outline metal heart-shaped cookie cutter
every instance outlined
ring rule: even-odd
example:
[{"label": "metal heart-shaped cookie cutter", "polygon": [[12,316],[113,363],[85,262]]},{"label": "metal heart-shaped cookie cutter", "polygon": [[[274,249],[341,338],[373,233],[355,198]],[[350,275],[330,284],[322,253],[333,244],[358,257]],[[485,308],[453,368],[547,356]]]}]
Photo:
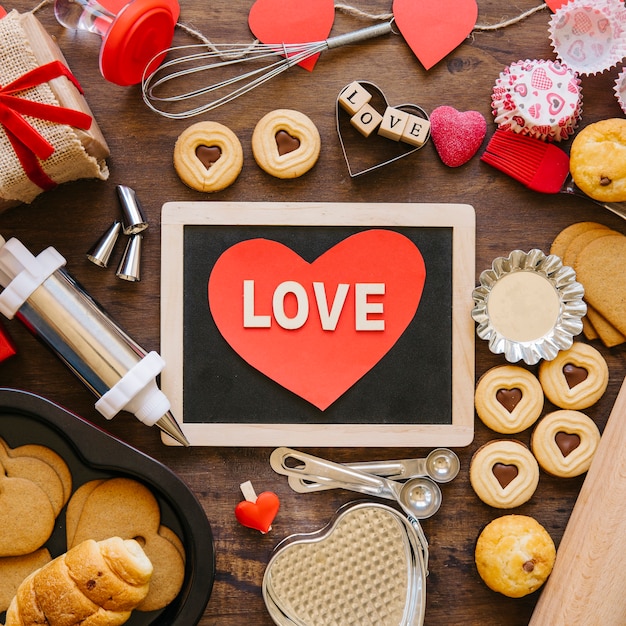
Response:
[{"label": "metal heart-shaped cookie cutter", "polygon": [[[344,157],[351,177],[356,177],[380,168],[406,157],[423,148],[428,142],[430,138],[430,129],[423,145],[415,146],[402,142],[394,141],[374,133],[367,137],[358,132],[351,124],[349,113],[343,109],[337,98],[336,105],[336,122],[338,135]],[[389,105],[383,92],[373,83],[366,81],[356,81],[368,91],[372,96],[369,104],[382,114]],[[393,107],[426,120],[430,119],[425,110],[414,104],[400,104]]]}]

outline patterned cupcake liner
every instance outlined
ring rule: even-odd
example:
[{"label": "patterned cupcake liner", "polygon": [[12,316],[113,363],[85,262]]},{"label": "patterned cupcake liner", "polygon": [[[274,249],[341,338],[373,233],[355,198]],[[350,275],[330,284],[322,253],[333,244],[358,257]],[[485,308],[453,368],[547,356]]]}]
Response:
[{"label": "patterned cupcake liner", "polygon": [[580,75],[589,75],[603,72],[613,67],[626,56],[626,8],[621,0],[571,0],[554,12],[549,23],[549,37],[558,59]]},{"label": "patterned cupcake liner", "polygon": [[491,105],[495,123],[501,128],[546,141],[559,141],[568,139],[574,132],[582,114],[582,92],[578,75],[565,65],[557,61],[541,60],[525,60],[510,64],[500,75],[493,88]]},{"label": "patterned cupcake liner", "polygon": [[620,107],[625,114],[626,112],[626,68],[624,68],[619,74],[615,82],[614,89],[615,95]]}]

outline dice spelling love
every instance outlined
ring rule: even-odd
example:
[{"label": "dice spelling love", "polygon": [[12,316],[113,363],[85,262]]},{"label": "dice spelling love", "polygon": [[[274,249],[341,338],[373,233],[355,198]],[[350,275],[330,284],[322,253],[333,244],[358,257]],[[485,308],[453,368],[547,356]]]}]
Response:
[{"label": "dice spelling love", "polygon": [[[305,287],[297,281],[283,281],[275,288],[272,299],[272,313],[277,324],[287,330],[295,330],[302,327],[309,319],[310,301]],[[380,316],[384,313],[383,301],[370,300],[370,296],[382,296],[385,292],[385,283],[354,283],[354,291],[355,331],[385,331],[385,322]],[[340,283],[330,304],[328,301],[325,284],[321,282],[312,282],[315,300],[322,329],[326,331],[335,331],[350,289],[350,284]],[[271,328],[271,315],[257,313],[255,309],[255,280],[243,280],[243,328]],[[295,296],[295,311],[287,313],[285,300]]]},{"label": "dice spelling love", "polygon": [[338,99],[339,105],[352,116],[349,122],[363,135],[368,138],[378,127],[378,134],[391,140],[404,142],[417,147],[422,146],[427,139],[430,126],[430,122],[423,118],[394,107],[387,106],[383,116],[369,104],[372,96],[358,81],[354,81],[342,90]]}]

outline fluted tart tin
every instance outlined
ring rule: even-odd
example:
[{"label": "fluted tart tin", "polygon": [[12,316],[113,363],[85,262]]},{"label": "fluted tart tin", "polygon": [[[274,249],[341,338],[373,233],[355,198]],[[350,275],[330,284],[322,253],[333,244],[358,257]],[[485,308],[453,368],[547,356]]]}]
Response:
[{"label": "fluted tart tin", "polygon": [[545,255],[539,248],[528,251],[515,250],[506,257],[499,257],[494,260],[491,268],[482,272],[479,278],[479,284],[473,291],[474,306],[472,310],[472,317],[477,324],[477,335],[488,342],[491,353],[504,355],[507,361],[514,363],[521,361],[532,366],[542,360],[553,360],[560,350],[565,350],[571,347],[574,337],[582,332],[582,319],[586,313],[587,308],[583,298],[585,289],[576,279],[575,271],[571,267],[563,265],[561,258],[555,255]]}]

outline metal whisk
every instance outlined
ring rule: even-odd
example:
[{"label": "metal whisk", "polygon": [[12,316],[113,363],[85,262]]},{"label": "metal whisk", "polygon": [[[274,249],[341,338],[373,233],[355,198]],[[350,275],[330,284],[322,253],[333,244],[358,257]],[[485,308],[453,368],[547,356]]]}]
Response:
[{"label": "metal whisk", "polygon": [[[142,96],[149,108],[162,116],[173,119],[185,119],[217,108],[245,94],[295,65],[323,51],[367,40],[393,32],[393,20],[320,41],[295,44],[268,44],[260,43],[243,45],[235,44],[212,45],[212,49],[207,49],[207,44],[195,44],[170,48],[167,52],[200,49],[200,51],[180,56],[167,61],[142,80]],[[201,72],[238,65],[244,63],[256,62],[262,65],[250,71],[237,74],[225,80],[182,93],[159,95],[167,83]],[[175,112],[167,110],[166,105],[215,94],[216,98],[200,105]]]}]

